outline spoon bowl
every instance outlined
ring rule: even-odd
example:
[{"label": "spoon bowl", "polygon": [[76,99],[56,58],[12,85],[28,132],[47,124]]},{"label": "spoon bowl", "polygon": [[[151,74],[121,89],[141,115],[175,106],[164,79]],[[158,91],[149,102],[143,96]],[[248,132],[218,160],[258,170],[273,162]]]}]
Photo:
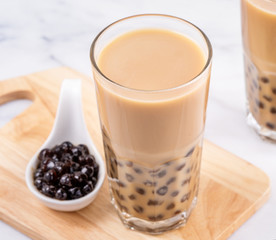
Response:
[{"label": "spoon bowl", "polygon": [[[93,201],[97,195],[104,181],[105,175],[105,165],[102,158],[89,135],[84,119],[82,108],[81,87],[81,80],[77,79],[65,79],[62,84],[58,108],[53,128],[50,134],[45,142],[35,154],[27,165],[25,176],[26,183],[31,192],[43,203],[50,208],[61,211],[75,211],[85,207]],[[70,141],[73,145],[84,144],[88,147],[90,154],[94,155],[96,161],[99,166],[98,180],[93,190],[85,196],[72,200],[60,200],[49,197],[41,193],[34,184],[34,173],[37,168],[39,161],[38,156],[41,150],[45,148],[51,148],[66,141]]]}]

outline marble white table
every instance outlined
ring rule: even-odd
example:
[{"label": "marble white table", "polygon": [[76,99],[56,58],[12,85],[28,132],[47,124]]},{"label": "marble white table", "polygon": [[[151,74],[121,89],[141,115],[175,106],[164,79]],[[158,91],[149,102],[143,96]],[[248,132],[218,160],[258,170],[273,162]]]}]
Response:
[{"label": "marble white table", "polygon": [[[245,123],[245,87],[243,77],[243,70],[240,23],[240,11],[239,0],[153,0],[149,1],[145,0],[104,0],[100,1],[90,0],[55,0],[42,1],[32,0],[0,0],[0,76],[1,80],[53,67],[64,65],[69,66],[91,76],[91,68],[89,58],[89,49],[92,40],[101,29],[113,21],[126,16],[143,13],[161,13],[179,16],[196,24],[206,33],[212,42],[214,53],[212,76],[211,80],[205,137],[220,146],[257,166],[265,171],[270,176],[272,188],[270,200],[231,236],[230,240],[272,240],[276,238],[276,144],[262,141]],[[29,105],[29,101],[25,100],[0,106],[0,127]],[[0,239],[24,240],[29,238],[0,221]]]}]

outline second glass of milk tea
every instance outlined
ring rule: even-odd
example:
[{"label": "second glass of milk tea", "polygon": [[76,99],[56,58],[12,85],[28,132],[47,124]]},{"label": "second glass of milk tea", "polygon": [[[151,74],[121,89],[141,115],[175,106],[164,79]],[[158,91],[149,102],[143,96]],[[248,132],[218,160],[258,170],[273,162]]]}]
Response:
[{"label": "second glass of milk tea", "polygon": [[241,0],[242,25],[242,29],[244,53],[244,60],[247,100],[247,108],[248,112],[247,121],[249,125],[253,127],[262,138],[276,141],[276,0]]},{"label": "second glass of milk tea", "polygon": [[198,28],[185,20],[171,16],[150,14],[129,17],[118,21],[110,25],[100,32],[92,44],[90,53],[96,90],[98,108],[100,117],[111,201],[124,225],[133,229],[153,234],[157,234],[180,226],[186,223],[197,201],[199,186],[201,155],[206,114],[212,55],[211,45],[205,34]]}]

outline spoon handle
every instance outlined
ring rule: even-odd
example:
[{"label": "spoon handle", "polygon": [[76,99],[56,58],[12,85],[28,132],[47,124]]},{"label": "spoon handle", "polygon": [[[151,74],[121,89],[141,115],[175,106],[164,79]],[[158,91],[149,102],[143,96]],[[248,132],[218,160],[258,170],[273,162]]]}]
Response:
[{"label": "spoon handle", "polygon": [[70,139],[74,139],[75,141],[80,143],[85,141],[88,133],[84,118],[82,107],[81,80],[79,79],[65,79],[62,83],[60,94],[59,102],[58,106],[55,120],[53,128],[48,138],[49,140],[54,139],[55,143],[65,141]]}]

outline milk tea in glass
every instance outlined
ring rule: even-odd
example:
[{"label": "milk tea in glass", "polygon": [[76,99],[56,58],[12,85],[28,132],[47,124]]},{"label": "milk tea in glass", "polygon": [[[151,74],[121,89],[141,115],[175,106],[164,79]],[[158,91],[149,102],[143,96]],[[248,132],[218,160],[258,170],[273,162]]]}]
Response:
[{"label": "milk tea in glass", "polygon": [[254,128],[258,133],[262,137],[276,142],[276,0],[241,0],[242,26],[242,30],[244,53],[244,61],[246,85],[248,117],[247,115],[248,124]]},{"label": "milk tea in glass", "polygon": [[124,225],[132,229],[154,234],[158,234],[185,224],[196,204],[199,187],[200,168],[204,128],[211,66],[212,52],[210,42],[204,33],[194,25],[186,21],[175,17],[163,15],[137,15],[120,20],[110,25],[99,34],[94,41],[91,48],[91,59],[96,90],[98,108],[100,117],[111,201]]}]

